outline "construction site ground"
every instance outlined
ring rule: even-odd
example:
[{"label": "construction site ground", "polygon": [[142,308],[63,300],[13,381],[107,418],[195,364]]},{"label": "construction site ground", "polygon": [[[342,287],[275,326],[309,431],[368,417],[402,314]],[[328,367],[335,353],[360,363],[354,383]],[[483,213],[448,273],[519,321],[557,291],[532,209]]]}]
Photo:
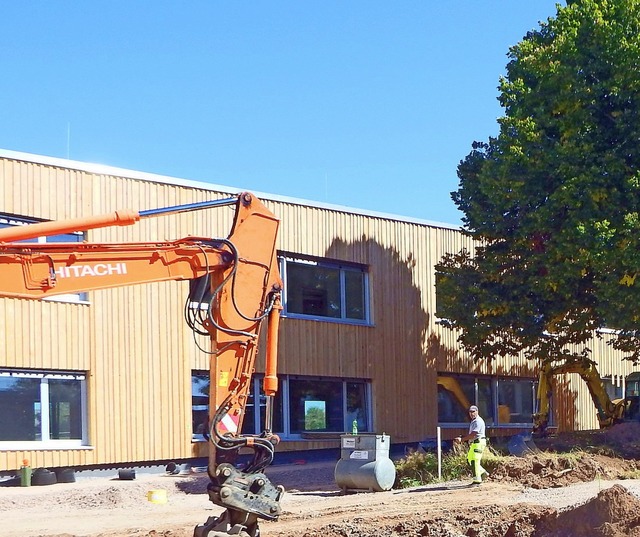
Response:
[{"label": "construction site ground", "polygon": [[[282,500],[283,513],[277,521],[261,522],[261,537],[354,537],[415,536],[440,537],[459,536],[482,537],[640,536],[640,479],[632,479],[640,474],[640,424],[620,424],[608,430],[562,435],[535,441],[542,453],[501,459],[486,482],[479,487],[472,487],[469,479],[380,492],[341,491],[334,481],[336,461],[306,462],[270,466],[266,472],[274,483],[284,485],[287,491]],[[0,487],[0,534],[4,537],[192,537],[194,526],[221,512],[220,508],[209,502],[206,492],[207,476],[202,473],[170,475],[164,473],[138,474],[134,480],[120,480],[116,472],[112,476],[80,477],[73,483],[25,487]],[[166,503],[155,503],[149,500],[149,491],[166,491]],[[574,454],[569,460],[546,454],[547,450]]]}]

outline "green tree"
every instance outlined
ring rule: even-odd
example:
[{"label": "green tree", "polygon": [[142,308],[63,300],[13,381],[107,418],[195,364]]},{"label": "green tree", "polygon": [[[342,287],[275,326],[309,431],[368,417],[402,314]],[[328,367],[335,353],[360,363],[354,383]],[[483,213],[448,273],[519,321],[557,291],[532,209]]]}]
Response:
[{"label": "green tree", "polygon": [[[499,82],[499,99],[505,115],[499,119],[499,134],[486,142],[473,144],[472,152],[458,166],[459,188],[451,197],[463,214],[464,228],[480,247],[446,256],[437,267],[438,315],[446,326],[460,330],[460,341],[477,360],[523,351],[530,359],[581,359],[588,356],[594,330],[605,326],[619,330],[614,345],[628,352],[630,359],[639,360],[640,310],[640,148],[640,0],[568,0],[566,8],[558,5],[556,13],[509,50],[506,74]],[[570,354],[565,345],[575,343],[578,350]]]},{"label": "green tree", "polygon": [[326,413],[324,408],[316,407],[315,406],[307,409],[305,416],[305,430],[311,431],[312,430],[319,430],[326,429]]}]

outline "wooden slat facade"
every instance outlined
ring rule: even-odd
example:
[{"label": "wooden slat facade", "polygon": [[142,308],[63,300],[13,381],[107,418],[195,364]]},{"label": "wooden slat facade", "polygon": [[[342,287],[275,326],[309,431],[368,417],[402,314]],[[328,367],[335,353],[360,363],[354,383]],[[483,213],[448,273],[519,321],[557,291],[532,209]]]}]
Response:
[{"label": "wooden slat facade", "polygon": [[[336,207],[315,206],[263,194],[261,198],[282,221],[278,250],[363,264],[369,268],[372,326],[365,326],[282,318],[279,342],[280,374],[368,379],[372,385],[374,431],[388,433],[395,443],[416,442],[435,435],[437,424],[437,372],[475,372],[479,374],[534,376],[529,363],[523,357],[473,365],[459,350],[455,335],[435,322],[434,264],[445,254],[469,245],[468,239],[454,228]],[[0,451],[0,471],[18,468],[25,457],[35,466],[85,466],[185,459],[205,454],[204,445],[191,442],[191,371],[209,369],[208,356],[197,348],[183,318],[183,303],[188,290],[188,282],[168,282],[92,292],[85,304],[0,299],[0,367],[87,372],[90,445],[80,449]],[[0,212],[52,220],[100,214],[126,208],[141,210],[222,198],[238,192],[232,189],[62,160],[0,151]],[[135,226],[98,229],[87,232],[90,242],[173,240],[188,235],[215,237],[226,236],[232,224],[233,209],[225,208],[143,220]],[[580,380],[568,376],[559,393],[560,427],[592,428],[596,425],[594,409]],[[599,344],[597,353],[604,375],[626,375],[632,370],[608,346]],[[337,439],[284,441],[278,449],[310,449],[339,446]],[[256,370],[261,371],[264,359],[259,355]],[[206,337],[197,341],[206,348]]]}]

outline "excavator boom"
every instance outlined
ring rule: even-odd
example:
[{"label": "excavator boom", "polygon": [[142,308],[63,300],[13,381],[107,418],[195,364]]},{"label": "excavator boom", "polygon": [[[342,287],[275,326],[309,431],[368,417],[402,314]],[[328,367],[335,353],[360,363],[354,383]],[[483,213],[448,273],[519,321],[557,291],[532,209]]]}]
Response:
[{"label": "excavator boom", "polygon": [[[212,502],[225,508],[224,514],[195,527],[195,537],[214,537],[230,535],[259,536],[258,519],[276,519],[280,513],[281,488],[273,486],[262,471],[271,463],[278,438],[271,430],[272,401],[277,391],[277,337],[282,284],[278,271],[276,249],[279,220],[251,193],[242,193],[237,197],[139,212],[129,210],[98,216],[0,229],[0,296],[24,299],[42,299],[51,296],[162,281],[207,279],[206,289],[194,284],[195,293],[188,297],[185,309],[188,324],[197,334],[210,336],[209,457],[209,496]],[[35,238],[113,226],[134,225],[139,219],[233,204],[237,208],[229,237],[221,239],[189,237],[173,241],[146,243],[41,243],[25,242]],[[260,436],[244,436],[240,433],[249,394],[261,325],[267,321],[267,354],[264,391],[267,397],[266,429]],[[253,458],[242,469],[235,463],[241,448],[253,449]]]},{"label": "excavator boom", "polygon": [[89,291],[158,281],[195,279],[229,266],[233,255],[223,243],[205,239],[190,238],[177,241],[158,243],[116,244],[51,243],[33,244],[28,243],[12,244],[0,243],[0,272],[3,276],[0,282],[0,295],[6,297],[41,299],[51,296]]},{"label": "excavator boom", "polygon": [[533,433],[539,436],[546,434],[550,413],[550,405],[552,394],[553,378],[557,375],[568,373],[577,373],[585,381],[596,410],[598,422],[601,428],[608,427],[623,420],[625,412],[625,400],[611,400],[602,382],[595,363],[587,359],[580,359],[557,364],[552,361],[547,361],[542,365],[538,379],[537,402],[538,408],[537,412],[533,417]]}]

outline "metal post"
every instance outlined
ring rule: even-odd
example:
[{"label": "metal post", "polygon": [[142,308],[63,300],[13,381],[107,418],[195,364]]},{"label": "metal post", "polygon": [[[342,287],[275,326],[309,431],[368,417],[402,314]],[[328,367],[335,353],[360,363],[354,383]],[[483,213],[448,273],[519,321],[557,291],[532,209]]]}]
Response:
[{"label": "metal post", "polygon": [[441,437],[441,427],[437,426],[437,449],[438,471],[438,479],[441,480],[442,478],[442,460]]}]

